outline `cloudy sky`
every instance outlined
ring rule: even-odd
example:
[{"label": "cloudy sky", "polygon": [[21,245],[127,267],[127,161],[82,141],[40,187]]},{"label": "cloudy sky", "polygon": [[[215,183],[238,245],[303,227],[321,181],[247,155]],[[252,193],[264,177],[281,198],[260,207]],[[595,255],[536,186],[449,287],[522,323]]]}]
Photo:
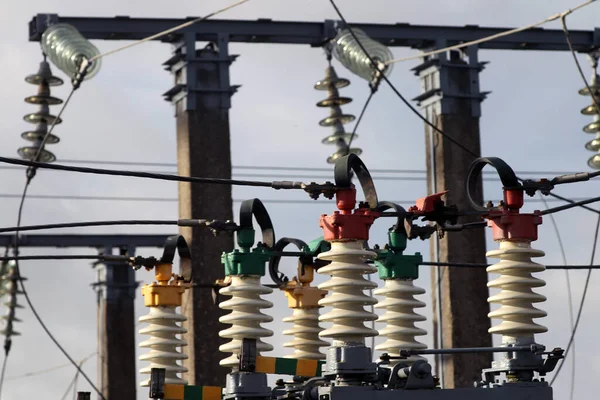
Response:
[{"label": "cloudy sky", "polygon": [[[518,171],[584,171],[589,153],[583,146],[591,137],[580,130],[592,119],[578,113],[590,101],[576,94],[582,83],[569,53],[498,51],[480,51],[480,60],[490,62],[481,76],[481,89],[492,92],[481,108],[482,155],[502,157]],[[231,83],[243,85],[233,98],[230,116],[234,173],[250,173],[238,166],[326,167],[325,159],[333,149],[319,143],[330,132],[316,124],[327,112],[313,105],[324,96],[311,87],[322,75],[326,65],[322,51],[308,47],[259,44],[231,44],[230,53],[241,55],[231,68]],[[160,65],[170,57],[170,46],[152,42],[106,58],[98,76],[82,85],[55,131],[62,141],[49,149],[61,160],[100,160],[175,163],[176,159],[175,128],[172,106],[160,96],[173,85],[171,77]],[[4,81],[0,103],[3,133],[0,137],[2,156],[16,156],[16,150],[25,144],[19,134],[30,127],[21,118],[36,108],[22,101],[37,89],[22,80],[36,71],[41,57],[38,43],[28,43],[27,24],[36,13],[55,13],[66,16],[182,17],[203,15],[223,6],[224,0],[167,2],[133,0],[93,2],[66,0],[16,2],[7,0],[0,3],[0,69]],[[575,0],[483,1],[468,0],[384,1],[339,0],[339,5],[350,22],[395,23],[513,27],[529,24],[579,4]],[[90,285],[95,279],[95,271],[85,262],[24,262],[21,267],[33,302],[51,330],[74,358],[79,360],[96,351],[96,296]],[[370,169],[425,169],[423,125],[384,84],[365,115],[355,145],[363,149],[363,159]],[[21,336],[14,340],[3,393],[6,399],[55,398],[63,395],[75,371],[69,367],[25,379],[20,376],[67,362],[47,338],[29,310],[19,310]],[[176,219],[177,201],[145,202],[31,199],[25,205],[23,224],[110,219]],[[40,171],[29,190],[31,195],[124,196],[177,198],[177,185],[167,182]],[[268,199],[307,199],[298,193],[273,192],[266,189],[234,188],[234,199],[264,198],[279,236],[293,236],[309,240],[319,235],[318,216],[333,209],[333,204],[271,204]],[[324,0],[253,0],[219,18],[321,21],[337,18],[328,2]],[[597,291],[591,289],[577,337],[576,399],[590,396],[600,369],[597,312],[593,307],[600,299]],[[538,290],[549,299],[539,306],[550,314],[542,322],[550,329],[537,340],[549,347],[566,346],[570,334],[565,271],[549,271],[538,275],[547,281],[547,286]],[[572,210],[556,215],[570,264],[589,263],[595,217],[590,212]],[[375,181],[381,199],[406,202],[426,195],[425,181]],[[391,80],[409,99],[419,94],[420,83],[410,70],[417,61],[396,65]],[[547,252],[543,262],[556,265],[562,262],[553,227],[548,219],[540,228],[540,240],[533,246]],[[367,84],[337,64],[338,73],[354,83],[342,93],[356,100],[343,109],[357,115],[368,93]],[[0,169],[1,194],[20,194],[24,179],[24,171]],[[599,10],[595,4],[569,17],[571,29],[593,29]],[[124,227],[105,229],[78,229],[76,233],[173,233],[174,229]],[[597,181],[558,188],[555,192],[572,197],[595,196],[598,185]],[[11,226],[16,223],[17,199],[2,199],[0,225]],[[279,321],[291,311],[281,307],[282,294],[275,292],[272,330],[279,331],[285,326]],[[556,383],[556,399],[568,395],[570,363]],[[575,301],[579,303],[585,271],[571,272]],[[387,224],[382,221],[373,227],[371,244],[384,242]],[[66,254],[68,249],[23,249],[23,254]],[[485,184],[486,197],[497,199],[500,191],[497,181]],[[428,254],[428,244],[411,242],[407,251]],[[429,271],[424,266],[418,284],[429,291]],[[273,340],[273,355],[286,355],[281,339]],[[395,57],[416,54],[415,50],[394,48]],[[95,42],[102,52],[123,43]],[[96,376],[95,358],[83,367],[88,374]],[[69,89],[67,85],[52,90],[54,95],[65,98]],[[145,313],[140,295],[136,298],[137,316]],[[139,271],[138,280],[148,282],[152,276]],[[72,254],[94,253],[94,249],[72,250]],[[158,249],[139,249],[142,254],[158,254]],[[531,202],[527,209],[542,207],[541,203]],[[580,57],[589,76],[589,68],[584,56]],[[162,167],[156,171],[174,171],[174,167]],[[488,236],[488,249],[497,248]],[[558,21],[546,26],[558,30]],[[431,331],[430,321],[420,325]],[[591,288],[599,283],[593,274]],[[428,294],[422,297],[430,305]]]}]

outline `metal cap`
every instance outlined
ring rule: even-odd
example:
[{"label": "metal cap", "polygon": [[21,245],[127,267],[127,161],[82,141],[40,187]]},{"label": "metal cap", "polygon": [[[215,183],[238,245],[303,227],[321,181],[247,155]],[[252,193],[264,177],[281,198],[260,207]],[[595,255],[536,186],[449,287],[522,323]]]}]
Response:
[{"label": "metal cap", "polygon": [[[38,151],[39,147],[31,146],[23,147],[18,149],[18,153],[21,158],[32,161],[35,157]],[[56,158],[54,154],[44,149],[43,148],[38,159],[39,162],[48,163],[55,162]]]},{"label": "metal cap", "polygon": [[350,114],[343,114],[339,106],[332,106],[330,116],[323,119],[318,123],[322,126],[333,126],[337,123],[345,124],[351,122],[355,119],[355,116]]},{"label": "metal cap", "polygon": [[340,88],[348,86],[351,82],[347,79],[338,77],[333,66],[329,65],[326,69],[325,74],[325,78],[322,80],[316,82],[314,86],[315,90],[328,90],[329,87],[332,86],[336,88]]},{"label": "metal cap", "polygon": [[600,154],[596,154],[588,159],[588,166],[593,169],[600,169]]},{"label": "metal cap", "polygon": [[[594,74],[589,85],[591,89],[594,94],[600,94],[600,78],[598,74]],[[590,92],[586,86],[578,91],[579,94],[585,96],[589,96]]]},{"label": "metal cap", "polygon": [[33,123],[37,124],[41,122],[44,122],[48,124],[58,124],[62,122],[62,120],[56,116],[50,114],[48,104],[43,103],[37,112],[28,114],[23,117],[26,122]]},{"label": "metal cap", "polygon": [[52,96],[51,97],[49,86],[47,81],[43,81],[38,87],[38,91],[37,95],[29,96],[25,98],[25,102],[32,104],[42,104],[55,105],[60,104],[64,101],[60,99]]},{"label": "metal cap", "polygon": [[58,77],[52,75],[49,63],[46,61],[42,61],[39,68],[38,73],[30,75],[25,78],[25,81],[31,84],[38,85],[45,81],[50,86],[59,86],[64,83],[62,79]]}]

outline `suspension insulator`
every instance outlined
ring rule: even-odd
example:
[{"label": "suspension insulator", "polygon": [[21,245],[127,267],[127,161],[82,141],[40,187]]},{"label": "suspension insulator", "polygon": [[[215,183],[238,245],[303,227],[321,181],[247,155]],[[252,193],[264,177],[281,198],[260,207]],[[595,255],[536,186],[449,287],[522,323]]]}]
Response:
[{"label": "suspension insulator", "polygon": [[235,370],[239,367],[239,360],[238,356],[241,350],[243,338],[257,340],[257,352],[271,351],[274,347],[262,341],[261,338],[273,336],[273,332],[262,327],[262,323],[272,322],[273,318],[261,312],[261,309],[271,308],[273,304],[267,300],[261,299],[261,295],[272,293],[272,289],[261,284],[260,277],[250,276],[231,276],[231,285],[220,289],[220,294],[232,297],[228,300],[220,303],[220,308],[232,311],[219,319],[220,323],[231,324],[231,328],[220,331],[219,336],[230,339],[231,341],[219,347],[220,351],[233,354],[222,360],[219,365],[230,367]]},{"label": "suspension insulator", "polygon": [[[426,335],[427,331],[415,326],[415,322],[426,321],[425,317],[415,312],[415,308],[422,308],[426,306],[425,303],[415,299],[415,295],[425,294],[425,290],[415,286],[412,280],[392,279],[387,279],[385,283],[384,287],[373,291],[377,295],[383,296],[384,300],[378,303],[376,308],[381,308],[386,310],[385,314],[379,317],[378,322],[384,322],[388,325],[378,332],[387,339],[384,343],[376,346],[376,350],[380,350],[394,356],[398,356],[400,350],[426,349],[426,345],[417,341],[414,337]],[[401,362],[405,363],[411,363],[424,357],[412,356]]]},{"label": "suspension insulator", "polygon": [[[393,55],[387,47],[367,36],[365,32],[357,28],[353,28],[351,33],[348,29],[341,30],[336,37],[332,40],[333,48],[333,54],[344,66],[357,75],[368,81],[372,80],[378,72],[371,64],[369,57],[377,63],[383,64],[376,66],[381,70],[383,67],[383,72],[387,77],[391,72],[393,64],[385,65],[386,62],[393,59]],[[362,50],[361,45],[364,47],[368,55]]]},{"label": "suspension insulator", "polygon": [[534,307],[534,303],[544,302],[547,297],[533,292],[532,289],[545,286],[545,281],[532,276],[532,272],[540,272],[545,270],[544,266],[531,261],[531,258],[545,256],[543,251],[532,249],[529,242],[520,242],[500,241],[500,249],[489,251],[486,255],[491,258],[500,258],[499,262],[487,268],[488,273],[499,273],[500,277],[488,283],[488,287],[501,289],[500,293],[488,298],[488,302],[501,304],[500,308],[488,314],[489,317],[503,320],[500,324],[492,327],[488,332],[503,335],[503,343],[507,344],[514,343],[526,343],[534,341],[534,334],[546,332],[547,328],[534,322],[533,319],[547,316],[545,312]]},{"label": "suspension insulator", "polygon": [[287,317],[283,319],[284,322],[293,323],[293,328],[283,331],[283,335],[290,335],[294,336],[294,340],[284,343],[284,347],[295,348],[294,354],[287,356],[287,358],[302,359],[325,359],[325,355],[320,352],[320,348],[330,345],[329,343],[319,339],[319,333],[323,330],[319,325],[319,308],[313,308],[303,309],[301,308],[295,308],[291,317]]},{"label": "suspension insulator", "polygon": [[[139,344],[139,347],[146,348],[150,348],[150,352],[139,357],[140,361],[150,361],[150,365],[140,370],[141,374],[150,374],[152,368],[165,368],[165,384],[175,384],[186,385],[187,381],[179,377],[178,374],[187,372],[187,369],[178,363],[189,357],[177,349],[181,347],[187,346],[187,342],[177,336],[187,332],[180,324],[188,318],[176,312],[175,307],[165,306],[150,307],[149,314],[139,318],[139,322],[146,322],[150,324],[149,326],[140,330],[139,334],[150,335],[150,339],[144,341]],[[141,386],[149,386],[150,381],[149,379],[141,383]]]},{"label": "suspension insulator", "polygon": [[1,294],[6,298],[3,304],[6,308],[6,313],[1,317],[5,322],[5,326],[0,332],[4,336],[9,339],[13,336],[18,336],[21,334],[14,330],[14,322],[23,322],[18,318],[16,316],[16,309],[23,308],[18,302],[17,296],[24,293],[18,287],[20,280],[24,280],[27,279],[19,276],[16,266],[13,263],[6,271],[5,275],[1,277],[3,284],[1,290]]},{"label": "suspension insulator", "polygon": [[[44,32],[41,39],[41,46],[43,51],[57,67],[67,74],[71,78],[75,77],[79,71],[83,59],[88,61],[94,57],[100,54],[97,48],[86,39],[81,34],[76,28],[71,25],[63,23],[59,23],[48,27]],[[101,63],[100,59],[96,59],[89,67],[85,79],[90,79],[99,71]]]},{"label": "suspension insulator", "polygon": [[365,343],[365,338],[379,335],[377,331],[365,326],[364,322],[377,320],[377,315],[364,309],[363,307],[378,304],[376,299],[364,293],[364,290],[377,288],[377,284],[364,278],[363,275],[377,272],[377,268],[366,263],[367,260],[375,258],[376,254],[363,248],[362,241],[350,241],[346,242],[332,242],[330,251],[319,254],[318,259],[332,261],[329,265],[320,268],[317,273],[330,275],[331,279],[319,285],[318,287],[329,292],[328,296],[319,301],[319,305],[326,307],[330,305],[334,309],[318,318],[321,321],[334,323],[331,327],[321,332],[320,337],[332,338],[334,346],[340,346],[349,343]]}]

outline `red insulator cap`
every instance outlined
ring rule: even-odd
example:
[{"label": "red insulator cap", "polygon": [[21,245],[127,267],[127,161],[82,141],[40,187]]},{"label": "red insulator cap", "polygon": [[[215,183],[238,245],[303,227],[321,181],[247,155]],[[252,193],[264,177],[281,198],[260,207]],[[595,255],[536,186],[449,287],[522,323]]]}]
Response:
[{"label": "red insulator cap", "polygon": [[538,227],[542,222],[542,217],[540,211],[536,211],[530,214],[525,214],[518,212],[523,205],[523,191],[517,190],[504,190],[504,204],[501,210],[491,210],[486,217],[488,220],[488,226],[492,227],[494,241],[504,240],[527,241],[535,241],[538,237]]},{"label": "red insulator cap", "polygon": [[324,239],[328,241],[339,241],[368,240],[369,236],[369,229],[379,214],[362,205],[355,209],[356,201],[356,189],[353,187],[350,189],[337,190],[336,197],[337,206],[340,211],[336,211],[330,215],[323,214],[320,218],[319,225],[324,229]]}]

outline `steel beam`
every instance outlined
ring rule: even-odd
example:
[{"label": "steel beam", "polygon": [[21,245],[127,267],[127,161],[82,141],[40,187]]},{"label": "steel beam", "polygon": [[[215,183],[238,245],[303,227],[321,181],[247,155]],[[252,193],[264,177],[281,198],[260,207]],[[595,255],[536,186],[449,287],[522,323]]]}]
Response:
[{"label": "steel beam", "polygon": [[[19,247],[82,247],[95,248],[132,247],[136,248],[145,247],[163,247],[167,237],[173,235],[108,235],[96,234],[36,234],[32,235],[20,235],[19,240]],[[11,246],[14,244],[14,235],[10,234],[0,235],[0,247]]]},{"label": "steel beam", "polygon": [[[320,46],[335,35],[337,22],[330,20],[317,22],[274,21],[270,19],[246,20],[219,20],[213,19],[194,24],[175,34],[159,39],[168,42],[178,41],[183,33],[193,33],[197,41],[218,41],[220,35],[227,34],[230,42],[254,43],[297,44]],[[121,16],[105,18],[87,17],[63,17],[56,14],[39,14],[34,16],[29,25],[29,40],[39,41],[43,32],[49,24],[61,22],[73,25],[88,39],[109,40],[138,40],[186,22],[194,18],[173,19],[131,18],[127,16]],[[352,26],[363,30],[371,37],[389,46],[418,48],[433,47],[439,38],[444,38],[449,45],[470,41],[507,31],[512,28],[480,27],[476,25],[466,25],[461,27],[445,26],[412,25],[407,23],[387,24],[375,24],[353,23]],[[479,44],[479,49],[568,51],[563,31],[559,29],[548,30],[541,28],[535,28]],[[576,52],[588,52],[600,46],[600,27],[590,31],[576,30],[569,31]]]}]

